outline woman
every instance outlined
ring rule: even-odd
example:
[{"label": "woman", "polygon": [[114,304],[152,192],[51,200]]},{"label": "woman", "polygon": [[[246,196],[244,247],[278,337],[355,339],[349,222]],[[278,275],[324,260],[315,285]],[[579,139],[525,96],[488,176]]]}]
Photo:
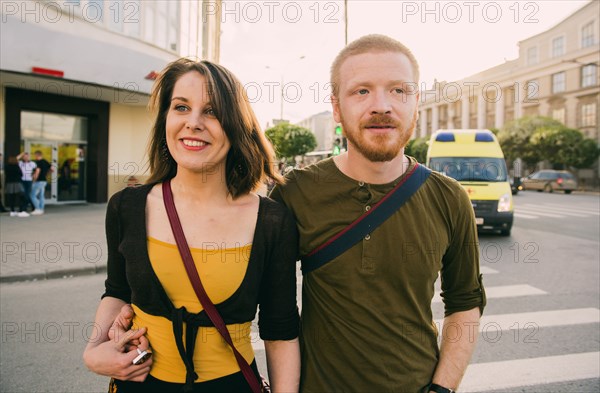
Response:
[{"label": "woman", "polygon": [[[7,205],[10,212],[10,216],[17,217],[28,217],[29,213],[23,209],[24,204],[24,191],[21,179],[22,177],[22,171],[18,164],[18,160],[16,156],[9,156],[7,165],[5,171],[5,182]],[[20,206],[20,211],[17,211],[17,206]]]},{"label": "woman", "polygon": [[[196,391],[251,391],[231,350],[207,318],[189,280],[175,242],[164,205],[162,187],[169,180],[181,224],[204,288],[224,320],[238,350],[257,374],[249,329],[259,303],[259,335],[264,340],[270,380],[274,391],[297,391],[299,378],[298,317],[296,302],[295,263],[297,252],[297,231],[291,214],[279,204],[252,192],[266,176],[279,182],[281,178],[271,167],[272,149],[262,133],[238,80],[225,68],[207,61],[197,62],[181,59],[168,65],[156,82],[151,96],[151,107],[157,111],[149,153],[151,175],[147,185],[125,189],[112,197],[107,208],[108,274],[106,289],[96,315],[96,340],[90,341],[84,353],[84,362],[93,372],[113,377],[117,392],[144,391],[180,391],[184,388]],[[197,314],[199,324],[191,365],[182,351],[184,342],[188,342],[189,329],[179,326],[181,313]],[[131,303],[135,312],[132,330],[113,338],[108,331],[125,303]],[[132,364],[139,351],[148,350],[148,340],[152,346],[152,358],[139,365]]]}]

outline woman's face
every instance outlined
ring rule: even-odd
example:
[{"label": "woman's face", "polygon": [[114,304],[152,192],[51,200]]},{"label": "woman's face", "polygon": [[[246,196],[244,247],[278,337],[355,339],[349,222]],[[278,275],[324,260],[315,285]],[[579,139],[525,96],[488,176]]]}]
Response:
[{"label": "woman's face", "polygon": [[213,109],[205,76],[196,71],[190,71],[182,76],[175,83],[166,119],[166,138],[168,149],[178,166],[178,171],[182,169],[194,172],[213,172],[221,166],[224,171],[227,154],[231,146],[229,141]]}]

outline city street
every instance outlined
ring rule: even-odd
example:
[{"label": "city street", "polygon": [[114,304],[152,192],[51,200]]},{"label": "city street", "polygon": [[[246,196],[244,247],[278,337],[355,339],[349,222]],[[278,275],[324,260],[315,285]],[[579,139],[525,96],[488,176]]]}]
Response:
[{"label": "city street", "polygon": [[[600,343],[599,339],[600,307],[599,289],[600,221],[600,197],[596,195],[554,193],[550,194],[527,191],[515,196],[515,221],[511,238],[484,234],[480,237],[481,265],[488,302],[480,327],[477,348],[460,390],[466,392],[596,392],[600,390]],[[107,390],[108,380],[90,373],[83,364],[81,358],[103,287],[104,274],[32,282],[0,283],[1,346],[0,351],[1,392],[101,392]],[[263,344],[252,334],[260,369],[265,372]],[[437,296],[433,303],[435,319],[443,318],[443,306]],[[457,329],[456,334],[470,334],[470,329]]]}]

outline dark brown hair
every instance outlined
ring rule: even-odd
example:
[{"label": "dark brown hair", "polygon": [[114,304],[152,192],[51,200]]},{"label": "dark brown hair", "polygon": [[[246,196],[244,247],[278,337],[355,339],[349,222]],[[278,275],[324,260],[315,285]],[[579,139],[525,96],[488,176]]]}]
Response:
[{"label": "dark brown hair", "polygon": [[196,61],[185,58],[181,58],[167,65],[154,84],[149,105],[150,109],[156,112],[156,118],[152,130],[152,135],[148,151],[150,170],[150,177],[147,183],[158,183],[174,177],[177,171],[177,165],[166,146],[166,120],[175,84],[183,75],[193,71],[198,72],[206,78],[211,105],[231,145],[226,161],[226,181],[228,190],[234,198],[254,190],[266,176],[272,179],[276,184],[281,184],[282,178],[275,170],[272,164],[275,158],[273,148],[261,130],[255,115],[248,101],[242,85],[234,75],[224,67],[208,61]]}]

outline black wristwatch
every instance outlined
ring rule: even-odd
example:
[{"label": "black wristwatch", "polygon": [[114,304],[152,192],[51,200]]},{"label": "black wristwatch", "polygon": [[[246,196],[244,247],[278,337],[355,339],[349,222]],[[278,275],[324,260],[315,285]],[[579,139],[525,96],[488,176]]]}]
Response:
[{"label": "black wristwatch", "polygon": [[429,386],[429,391],[432,391],[438,393],[456,393],[454,390],[444,387],[434,383],[431,383]]}]

